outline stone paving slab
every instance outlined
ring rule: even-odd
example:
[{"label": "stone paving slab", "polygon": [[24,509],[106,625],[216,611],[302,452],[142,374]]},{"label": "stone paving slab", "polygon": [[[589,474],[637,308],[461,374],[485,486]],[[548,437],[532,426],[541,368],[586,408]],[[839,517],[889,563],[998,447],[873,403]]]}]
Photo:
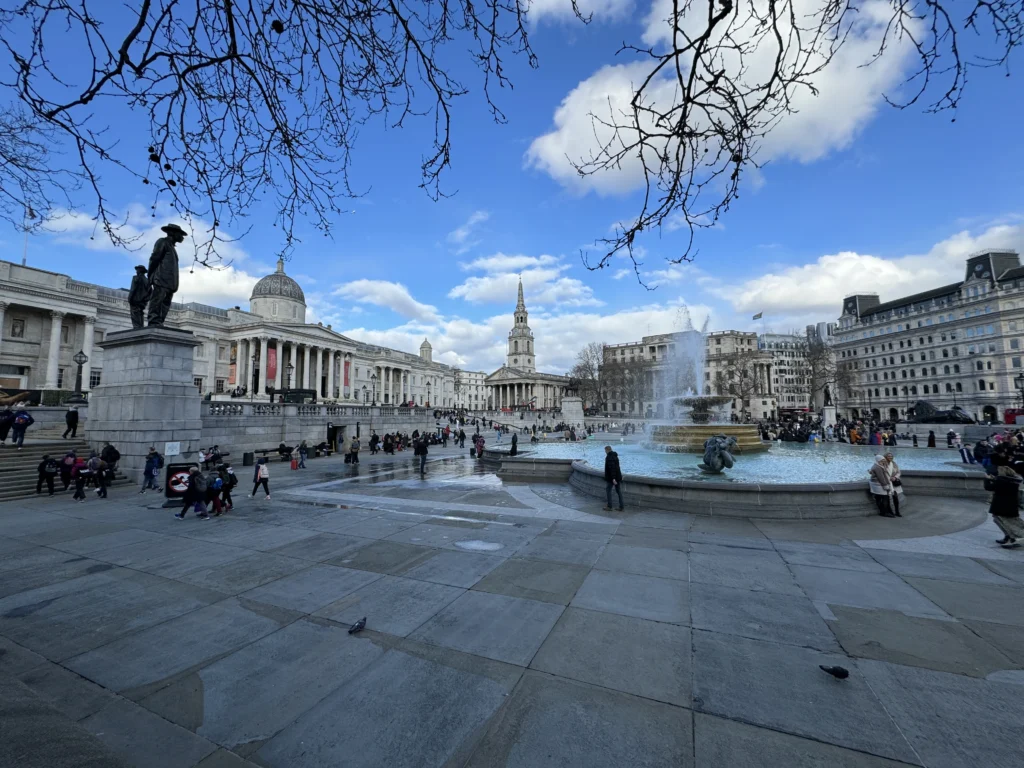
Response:
[{"label": "stone paving slab", "polygon": [[34,692],[56,709],[72,720],[77,721],[93,714],[116,699],[115,695],[104,688],[57,664],[44,660],[40,665],[21,673],[18,678]]},{"label": "stone paving slab", "polygon": [[408,578],[465,588],[472,587],[488,574],[506,562],[504,558],[480,553],[441,551],[422,564],[405,573]]},{"label": "stone paving slab", "polygon": [[688,580],[689,565],[687,554],[676,550],[637,547],[609,544],[604,550],[594,567],[601,570],[617,571],[642,575],[681,580]]},{"label": "stone paving slab", "polygon": [[702,713],[696,713],[694,719],[695,762],[697,766],[720,768],[739,766],[747,768],[899,768],[910,764],[891,760],[784,733]]},{"label": "stone paving slab", "polygon": [[516,552],[516,556],[520,558],[551,561],[577,565],[593,566],[603,551],[609,536],[594,539],[592,534],[587,534],[586,538],[557,533],[544,533],[534,538]]},{"label": "stone paving slab", "polygon": [[108,643],[121,635],[147,628],[222,599],[219,593],[184,585],[147,574],[123,569],[114,569],[23,592],[0,600],[0,633],[52,660],[59,661]]},{"label": "stone paving slab", "polygon": [[[167,537],[162,540],[140,542],[97,552],[91,555],[96,559],[167,578],[177,578],[204,568],[211,568],[249,555],[250,551],[244,548],[180,537]],[[211,520],[195,524],[211,525]]]},{"label": "stone paving slab", "polygon": [[1024,627],[1024,588],[963,583],[930,579],[908,578],[907,582],[951,615],[961,619],[974,619]]},{"label": "stone paving slab", "polygon": [[983,562],[986,567],[998,574],[1017,583],[1018,584],[1024,586],[1024,561],[1016,562],[1012,562],[997,560],[984,560]]},{"label": "stone paving slab", "polygon": [[575,607],[676,624],[689,624],[689,603],[688,586],[687,582],[616,572],[592,570],[570,604]]},{"label": "stone paving slab", "polygon": [[244,607],[235,599],[229,599],[162,623],[156,626],[120,639],[67,661],[69,668],[111,690],[123,692],[157,683],[178,673],[247,644],[280,628],[284,622]]},{"label": "stone paving slab", "polygon": [[509,558],[473,586],[474,590],[558,604],[564,606],[569,604],[590,572],[587,567],[560,563]]},{"label": "stone paving slab", "polygon": [[899,577],[891,573],[857,573],[852,571],[805,566],[791,566],[796,578],[810,599],[828,604],[864,608],[875,608],[899,611],[911,615],[939,618],[946,618],[948,614]]},{"label": "stone paving slab", "polygon": [[381,574],[322,564],[318,564],[270,582],[242,594],[248,599],[310,614],[381,578]]},{"label": "stone paving slab", "polygon": [[1005,654],[960,623],[909,616],[894,611],[857,609],[840,606],[831,606],[837,621],[830,622],[831,629],[846,652],[851,656],[878,660],[984,678],[993,672],[1017,666]]},{"label": "stone paving slab", "polygon": [[678,530],[659,528],[650,528],[624,525],[620,525],[615,534],[609,541],[609,545],[624,546],[642,548],[657,548],[675,550],[683,552],[688,551],[690,542],[688,530]]},{"label": "stone paving slab", "polygon": [[629,766],[637,768],[684,767],[694,766],[690,711],[596,687],[528,671],[506,705],[495,718],[469,763],[467,768],[488,768],[495,766],[518,768],[552,765],[552,755],[564,756],[557,764],[579,766]]},{"label": "stone paving slab", "polygon": [[121,756],[128,764],[141,768],[190,768],[217,749],[216,745],[183,728],[176,726],[141,707],[123,699],[119,699],[82,721],[82,725],[115,753]]},{"label": "stone paving slab", "polygon": [[691,704],[691,678],[690,667],[691,645],[690,630],[684,627],[574,608],[569,608],[564,612],[529,666],[533,669],[647,698],[689,708]]},{"label": "stone paving slab", "polygon": [[[897,760],[919,764],[915,754],[889,717],[857,668],[845,656],[808,649],[694,630],[693,687],[695,706],[699,711],[734,719]],[[840,681],[821,671],[820,664],[852,667],[850,678]]]},{"label": "stone paving slab", "polygon": [[564,609],[558,605],[496,594],[468,591],[411,635],[412,639],[446,647],[519,666],[527,666],[531,661]]},{"label": "stone paving slab", "polygon": [[485,723],[506,700],[520,673],[489,661],[442,660],[392,649],[364,670],[358,679],[336,690],[261,748],[255,759],[269,768],[321,768],[331,766],[410,768],[414,766],[441,766],[454,755],[460,744]]},{"label": "stone paving slab", "polygon": [[405,530],[419,525],[420,521],[407,518],[403,520],[394,520],[381,516],[358,520],[337,529],[340,532],[344,532],[346,536],[360,536],[370,539],[383,539]]},{"label": "stone paving slab", "polygon": [[310,537],[301,539],[270,550],[272,554],[318,562],[325,561],[353,553],[373,542],[370,539],[347,535],[328,533],[318,533]]},{"label": "stone paving slab", "polygon": [[343,628],[302,619],[230,654],[145,699],[143,706],[215,743],[250,754],[383,654],[384,648],[368,639],[351,636]]},{"label": "stone paving slab", "polygon": [[1024,632],[1018,627],[1007,624],[998,624],[990,622],[975,620],[964,620],[964,625],[999,650],[1019,668],[1024,668]]},{"label": "stone paving slab", "polygon": [[757,550],[748,550],[741,553],[728,552],[723,554],[692,551],[689,555],[691,581],[746,589],[799,596],[804,595],[787,565],[777,553]]},{"label": "stone paving slab", "polygon": [[810,601],[805,597],[739,589],[709,584],[692,583],[690,587],[691,620],[693,628],[800,646],[831,652],[840,652],[834,635]]},{"label": "stone paving slab", "polygon": [[464,590],[456,587],[393,576],[384,576],[321,609],[317,615],[350,625],[365,617],[367,621],[366,628],[404,638],[462,595]]},{"label": "stone paving slab", "polygon": [[55,584],[71,579],[112,570],[116,566],[99,561],[65,552],[50,551],[55,557],[36,557],[36,564],[27,567],[6,571],[0,574],[0,598],[6,597],[30,590]]},{"label": "stone paving slab", "polygon": [[787,563],[793,565],[806,565],[846,570],[882,573],[887,571],[886,566],[875,559],[866,551],[853,545],[810,544],[802,542],[778,542],[774,547]]},{"label": "stone paving slab", "polygon": [[978,680],[970,677],[873,661],[863,661],[858,665],[894,720],[928,768],[960,768],[964,766],[984,766],[988,768],[1017,768],[1020,764],[1020,715],[1024,689],[1021,685]]},{"label": "stone paving slab", "polygon": [[185,583],[217,590],[227,595],[236,595],[309,567],[309,561],[267,553],[249,553],[244,556],[216,566],[198,569],[182,575],[178,580]]},{"label": "stone paving slab", "polygon": [[381,540],[369,544],[352,553],[329,559],[328,564],[392,575],[400,575],[433,557],[437,549]]},{"label": "stone paving slab", "polygon": [[973,583],[1013,586],[1014,582],[1008,579],[970,558],[924,553],[905,552],[885,550],[865,550],[877,561],[893,572],[901,576],[918,577]]}]

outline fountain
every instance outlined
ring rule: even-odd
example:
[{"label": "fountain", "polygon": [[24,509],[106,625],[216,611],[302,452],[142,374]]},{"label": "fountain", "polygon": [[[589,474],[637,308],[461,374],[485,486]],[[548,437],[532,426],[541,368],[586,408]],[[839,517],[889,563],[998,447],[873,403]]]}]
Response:
[{"label": "fountain", "polygon": [[681,305],[677,317],[676,351],[673,360],[675,385],[685,388],[683,395],[673,395],[662,401],[661,408],[669,411],[671,418],[651,426],[645,447],[663,452],[678,453],[704,453],[706,441],[718,436],[734,439],[735,443],[730,449],[731,453],[741,454],[767,450],[768,446],[762,440],[755,424],[734,424],[729,420],[728,407],[733,397],[710,394],[710,385],[705,385],[706,394],[698,394],[697,390],[705,380],[707,319],[699,330],[694,327],[687,308]]}]

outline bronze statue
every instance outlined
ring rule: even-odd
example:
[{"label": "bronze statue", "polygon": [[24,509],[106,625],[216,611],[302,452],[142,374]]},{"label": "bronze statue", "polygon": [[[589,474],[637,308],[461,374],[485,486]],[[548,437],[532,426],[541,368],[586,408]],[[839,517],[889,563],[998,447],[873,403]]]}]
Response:
[{"label": "bronze statue", "polygon": [[144,327],[144,313],[151,294],[151,290],[146,275],[147,270],[145,266],[139,264],[136,268],[136,274],[132,280],[128,296],[128,302],[130,306],[132,325],[133,329],[140,329]]},{"label": "bronze statue", "polygon": [[168,236],[157,240],[150,259],[148,271],[149,276],[148,283],[152,291],[149,302],[148,325],[152,327],[162,327],[170,309],[173,296],[179,286],[179,267],[175,245],[183,241],[187,233],[176,224],[169,224],[161,228]]}]

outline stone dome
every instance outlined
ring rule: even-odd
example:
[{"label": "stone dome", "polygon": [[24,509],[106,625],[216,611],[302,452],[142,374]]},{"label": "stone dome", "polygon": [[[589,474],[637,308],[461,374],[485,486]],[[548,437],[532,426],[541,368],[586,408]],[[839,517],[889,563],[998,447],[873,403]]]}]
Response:
[{"label": "stone dome", "polygon": [[264,277],[256,283],[249,301],[262,297],[280,297],[297,301],[305,304],[304,294],[298,283],[284,272],[284,264],[283,259],[279,259],[275,273]]}]

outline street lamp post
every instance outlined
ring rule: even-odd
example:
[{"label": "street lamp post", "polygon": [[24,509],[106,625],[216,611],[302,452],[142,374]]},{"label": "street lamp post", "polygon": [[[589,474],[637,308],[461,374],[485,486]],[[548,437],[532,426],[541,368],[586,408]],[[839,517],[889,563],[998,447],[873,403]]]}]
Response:
[{"label": "street lamp post", "polygon": [[1024,373],[1020,373],[1014,378],[1014,382],[1017,389],[1021,397],[1022,405],[1024,407]]},{"label": "street lamp post", "polygon": [[89,358],[81,350],[72,357],[77,366],[76,387],[75,392],[68,402],[77,403],[85,403],[86,399],[82,392],[82,388],[83,384],[82,380],[84,363],[87,363]]},{"label": "street lamp post", "polygon": [[376,387],[377,377],[375,373],[371,374],[372,396],[372,406],[376,406]]},{"label": "street lamp post", "polygon": [[431,385],[429,381],[428,381],[426,385],[427,397],[426,407],[430,407],[430,397]]},{"label": "street lamp post", "polygon": [[292,375],[293,375],[295,368],[293,364],[289,362],[285,369],[286,373],[286,389],[290,390],[291,388]]}]

